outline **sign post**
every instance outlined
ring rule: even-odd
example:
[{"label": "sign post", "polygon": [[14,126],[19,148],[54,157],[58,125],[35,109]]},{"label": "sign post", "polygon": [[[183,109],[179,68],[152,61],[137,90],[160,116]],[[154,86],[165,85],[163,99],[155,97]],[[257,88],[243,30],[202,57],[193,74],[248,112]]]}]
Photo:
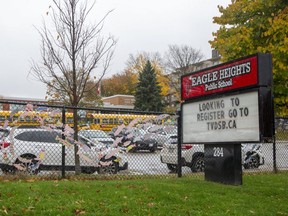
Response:
[{"label": "sign post", "polygon": [[211,144],[209,145],[205,145],[204,152],[205,150],[205,180],[213,181],[218,182],[234,185],[242,185],[242,174],[241,151],[241,144]]},{"label": "sign post", "polygon": [[239,59],[185,75],[181,77],[181,96],[184,101],[181,107],[182,135],[181,133],[182,143],[196,143],[205,144],[205,179],[228,184],[242,184],[241,143],[261,143],[273,140],[273,129],[274,115],[272,95],[272,65],[271,55],[258,53],[254,55]]}]

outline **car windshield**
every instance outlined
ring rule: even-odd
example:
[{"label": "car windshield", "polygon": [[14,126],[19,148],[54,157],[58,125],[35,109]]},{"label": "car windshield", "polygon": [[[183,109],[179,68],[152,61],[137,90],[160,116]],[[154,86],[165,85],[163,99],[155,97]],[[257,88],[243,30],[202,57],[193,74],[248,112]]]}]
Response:
[{"label": "car windshield", "polygon": [[27,129],[29,130],[19,130],[19,132],[15,137],[15,139],[23,141],[35,142],[39,143],[43,142],[48,143],[58,143],[56,137],[59,136],[57,137],[61,136],[61,134],[55,131],[51,132],[50,131],[38,130],[31,130]]}]

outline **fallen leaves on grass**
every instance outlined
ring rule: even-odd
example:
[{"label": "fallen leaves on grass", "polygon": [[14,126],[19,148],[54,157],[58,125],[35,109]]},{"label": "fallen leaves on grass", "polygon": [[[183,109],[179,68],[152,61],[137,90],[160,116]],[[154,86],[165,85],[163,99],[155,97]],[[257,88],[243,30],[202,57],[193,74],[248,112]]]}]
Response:
[{"label": "fallen leaves on grass", "polygon": [[82,215],[86,213],[85,210],[86,209],[74,209],[73,213],[76,215]]},{"label": "fallen leaves on grass", "polygon": [[9,210],[4,206],[2,206],[2,210],[1,211],[5,213],[7,216],[8,214],[7,210]]},{"label": "fallen leaves on grass", "polygon": [[151,208],[155,206],[155,204],[153,203],[148,203],[147,206]]}]

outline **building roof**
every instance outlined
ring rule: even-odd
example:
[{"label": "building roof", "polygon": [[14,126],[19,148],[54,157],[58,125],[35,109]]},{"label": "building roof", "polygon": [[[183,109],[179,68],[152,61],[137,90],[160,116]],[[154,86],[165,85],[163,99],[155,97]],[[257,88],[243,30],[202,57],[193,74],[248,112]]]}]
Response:
[{"label": "building roof", "polygon": [[0,99],[8,101],[27,102],[38,102],[47,103],[47,100],[45,99],[34,98],[14,97],[9,97],[4,96],[0,97]]},{"label": "building roof", "polygon": [[105,99],[103,100],[108,99],[109,99],[117,97],[125,97],[134,98],[134,96],[132,95],[127,95],[117,94],[115,95],[110,96],[106,97],[103,97],[102,100]]}]

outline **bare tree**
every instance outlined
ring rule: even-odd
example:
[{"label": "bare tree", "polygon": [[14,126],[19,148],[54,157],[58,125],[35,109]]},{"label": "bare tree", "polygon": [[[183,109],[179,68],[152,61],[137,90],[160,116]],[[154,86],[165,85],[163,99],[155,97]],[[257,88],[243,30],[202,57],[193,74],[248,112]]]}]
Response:
[{"label": "bare tree", "polygon": [[166,69],[170,72],[177,72],[181,75],[185,74],[189,69],[189,67],[193,64],[202,60],[204,56],[200,50],[197,50],[187,45],[183,45],[179,46],[180,45],[173,45],[169,45],[168,51],[165,54],[165,63]]},{"label": "bare tree", "polygon": [[[78,106],[85,93],[96,88],[108,68],[113,55],[114,48],[117,42],[111,35],[106,38],[102,36],[104,21],[112,11],[107,12],[101,20],[94,24],[89,24],[89,17],[95,5],[95,1],[90,5],[88,0],[53,0],[53,6],[50,6],[47,15],[51,17],[51,27],[43,20],[43,28],[37,29],[42,39],[41,52],[42,62],[38,63],[32,61],[31,73],[48,87],[52,92],[58,92],[61,96],[69,101],[69,105]],[[80,174],[80,162],[78,154],[77,156],[78,148],[75,144],[75,170],[76,174]],[[74,109],[74,140],[78,139],[77,134],[78,130],[77,125],[78,121],[76,108]],[[94,81],[94,85],[86,85],[92,77],[96,77],[96,70],[102,66],[102,70],[97,72],[98,74]]]},{"label": "bare tree", "polygon": [[185,74],[189,72],[191,65],[200,61],[204,58],[204,56],[200,50],[197,50],[192,47],[187,45],[183,45],[179,46],[180,45],[169,45],[168,50],[165,54],[164,57],[164,62],[165,68],[167,72],[167,77],[168,77],[171,90],[170,94],[174,96],[179,102],[180,100],[180,77]]}]

